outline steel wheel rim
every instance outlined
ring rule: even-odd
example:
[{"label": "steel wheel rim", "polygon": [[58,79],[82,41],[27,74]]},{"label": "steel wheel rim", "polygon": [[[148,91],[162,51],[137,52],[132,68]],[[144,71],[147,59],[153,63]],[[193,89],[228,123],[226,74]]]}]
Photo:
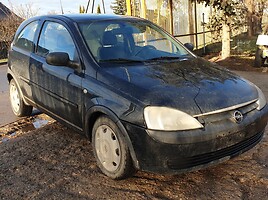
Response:
[{"label": "steel wheel rim", "polygon": [[121,150],[120,145],[118,139],[116,135],[112,129],[106,125],[102,125],[97,128],[96,132],[95,143],[95,151],[96,149],[97,156],[103,167],[107,170],[111,172],[113,172],[117,170],[120,164],[121,158]]},{"label": "steel wheel rim", "polygon": [[19,92],[15,84],[13,83],[11,83],[10,88],[10,98],[12,107],[15,112],[18,112],[20,108],[20,99]]}]

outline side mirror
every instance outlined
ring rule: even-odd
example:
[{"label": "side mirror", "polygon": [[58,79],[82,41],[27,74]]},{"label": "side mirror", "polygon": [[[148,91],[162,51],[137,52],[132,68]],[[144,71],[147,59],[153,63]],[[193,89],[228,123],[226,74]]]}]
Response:
[{"label": "side mirror", "polygon": [[68,66],[76,69],[77,68],[79,67],[79,63],[72,61],[70,59],[68,54],[64,52],[53,52],[49,53],[46,57],[46,62],[51,65],[60,66]]},{"label": "side mirror", "polygon": [[194,47],[195,46],[191,43],[185,43],[184,45],[188,50],[193,51]]},{"label": "side mirror", "polygon": [[49,53],[46,57],[46,62],[51,65],[60,66],[68,66],[69,61],[70,59],[69,60],[69,55],[67,53],[61,52],[51,52],[53,53]]}]

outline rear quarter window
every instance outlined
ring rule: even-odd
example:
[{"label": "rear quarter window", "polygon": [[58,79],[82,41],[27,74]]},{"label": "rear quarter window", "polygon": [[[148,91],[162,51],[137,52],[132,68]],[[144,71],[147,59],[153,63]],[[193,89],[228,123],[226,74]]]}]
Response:
[{"label": "rear quarter window", "polygon": [[35,21],[28,24],[28,25],[23,28],[23,29],[15,39],[14,44],[14,46],[30,52],[32,52],[33,51],[35,46],[34,41],[35,32],[36,32],[38,25],[38,21]]}]

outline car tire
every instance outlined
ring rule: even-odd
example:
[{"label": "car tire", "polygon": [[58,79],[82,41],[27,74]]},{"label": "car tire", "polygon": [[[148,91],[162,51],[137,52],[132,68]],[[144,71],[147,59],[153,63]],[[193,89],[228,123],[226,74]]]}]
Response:
[{"label": "car tire", "polygon": [[263,56],[262,55],[263,51],[261,49],[257,48],[255,56],[254,66],[260,68],[258,67],[262,67],[264,65],[265,59],[261,57]]},{"label": "car tire", "polygon": [[12,79],[9,84],[9,91],[10,101],[13,113],[17,116],[20,117],[26,116],[30,116],[32,112],[33,107],[31,106],[26,105],[24,102],[18,86],[14,79]]},{"label": "car tire", "polygon": [[104,174],[113,179],[119,180],[120,179],[126,178],[130,176],[135,172],[129,150],[128,146],[122,133],[116,123],[111,120],[108,116],[105,115],[98,118],[95,123],[93,127],[92,136],[92,142],[94,155],[97,161],[97,165]]}]

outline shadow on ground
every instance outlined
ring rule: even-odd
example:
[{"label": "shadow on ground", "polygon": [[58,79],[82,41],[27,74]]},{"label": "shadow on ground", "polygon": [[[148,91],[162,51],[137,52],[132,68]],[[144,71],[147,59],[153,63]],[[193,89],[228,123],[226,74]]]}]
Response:
[{"label": "shadow on ground", "polygon": [[255,57],[251,56],[232,56],[232,57],[222,60],[216,60],[216,63],[227,68],[231,70],[246,71],[264,72],[267,72],[266,67],[267,69],[267,65],[265,65],[262,67],[258,68],[254,67],[254,61]]}]

